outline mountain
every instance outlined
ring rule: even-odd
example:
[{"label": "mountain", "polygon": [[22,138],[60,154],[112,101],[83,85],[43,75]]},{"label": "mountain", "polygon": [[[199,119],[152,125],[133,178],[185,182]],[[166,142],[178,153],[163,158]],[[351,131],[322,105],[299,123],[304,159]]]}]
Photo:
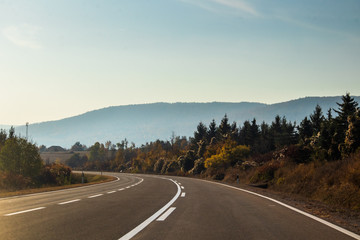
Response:
[{"label": "mountain", "polygon": [[[218,125],[226,113],[229,118],[230,122],[236,121],[239,127],[245,120],[251,120],[256,117],[258,124],[264,121],[271,124],[276,115],[284,116],[290,121],[299,123],[304,117],[310,115],[314,110],[317,103],[321,106],[325,115],[329,108],[338,108],[335,102],[341,102],[341,96],[337,97],[308,97],[281,103],[273,104],[251,103],[247,102],[233,103],[214,102],[210,103],[160,103],[120,106],[115,106],[92,111],[76,116],[55,121],[37,123],[29,125],[29,139],[40,145],[52,146],[53,145],[59,145],[68,148],[78,141],[89,146],[93,144],[97,141],[102,142],[109,140],[116,143],[126,138],[130,142],[134,142],[137,146],[158,139],[165,140],[169,140],[173,132],[179,136],[192,136],[200,120],[207,125],[214,118]],[[15,127],[16,133],[22,136],[26,136],[25,126]],[[354,97],[359,103],[360,97]]]}]

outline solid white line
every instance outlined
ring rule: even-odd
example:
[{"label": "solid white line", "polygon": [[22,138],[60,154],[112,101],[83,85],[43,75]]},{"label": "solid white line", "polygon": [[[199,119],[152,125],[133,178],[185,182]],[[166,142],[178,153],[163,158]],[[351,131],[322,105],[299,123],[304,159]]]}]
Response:
[{"label": "solid white line", "polygon": [[58,203],[58,205],[62,205],[71,203],[80,201],[82,199],[74,199],[76,200],[65,201],[67,202]]},{"label": "solid white line", "polygon": [[180,187],[176,182],[171,179],[168,179],[176,184],[177,188],[177,192],[175,196],[164,206],[154,214],[142,223],[132,230],[119,239],[120,240],[128,240],[132,238],[133,237],[147,226],[153,221],[157,218],[174,203],[180,195],[181,192]]},{"label": "solid white line", "polygon": [[37,207],[39,208],[30,209],[22,211],[11,213],[3,215],[5,216],[10,216],[24,213],[40,210],[46,208],[44,207]]},{"label": "solid white line", "polygon": [[90,196],[87,198],[93,198],[98,197],[104,195],[102,194],[98,194],[96,195]]},{"label": "solid white line", "polygon": [[358,235],[354,233],[336,225],[329,222],[320,218],[305,212],[291,206],[269,197],[264,196],[260,194],[243,189],[224,184],[215,182],[205,181],[207,180],[201,180],[208,182],[224,186],[230,188],[245,192],[262,198],[269,200],[285,207],[303,215],[308,217],[325,225],[336,230],[356,239],[360,239],[360,235]]},{"label": "solid white line", "polygon": [[164,221],[176,208],[177,207],[172,207],[170,208],[155,221]]},{"label": "solid white line", "polygon": [[117,192],[115,191],[109,191],[111,192],[107,192],[107,194],[111,194]]},{"label": "solid white line", "polygon": [[181,197],[185,197],[185,194],[187,193],[183,192],[182,191]]}]

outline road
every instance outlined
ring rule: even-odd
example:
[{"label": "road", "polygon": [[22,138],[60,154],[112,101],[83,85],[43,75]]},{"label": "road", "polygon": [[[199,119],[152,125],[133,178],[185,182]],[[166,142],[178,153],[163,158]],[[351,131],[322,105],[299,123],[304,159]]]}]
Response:
[{"label": "road", "polygon": [[0,199],[0,240],[27,239],[154,239],[283,239],[360,239],[358,235],[340,229],[338,230],[301,213],[282,204],[241,190],[210,182],[188,178],[112,173],[118,180],[113,182],[85,187],[64,190],[39,194]]}]

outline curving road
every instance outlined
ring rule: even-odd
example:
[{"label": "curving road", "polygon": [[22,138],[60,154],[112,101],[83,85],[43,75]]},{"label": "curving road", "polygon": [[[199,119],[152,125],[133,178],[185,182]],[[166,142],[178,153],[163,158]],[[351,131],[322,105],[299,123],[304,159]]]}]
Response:
[{"label": "curving road", "polygon": [[162,239],[291,239],[360,239],[360,236],[317,219],[312,216],[308,216],[279,202],[259,196],[231,187],[215,183],[188,178],[174,177],[164,177],[145,175],[135,175],[116,173],[106,173],[118,177],[118,181],[91,186],[24,196],[0,199],[0,239],[4,240],[25,239]]}]

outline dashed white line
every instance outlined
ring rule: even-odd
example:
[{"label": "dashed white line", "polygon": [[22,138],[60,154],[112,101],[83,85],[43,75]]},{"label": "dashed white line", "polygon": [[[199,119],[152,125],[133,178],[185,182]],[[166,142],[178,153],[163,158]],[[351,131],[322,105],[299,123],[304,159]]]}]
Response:
[{"label": "dashed white line", "polygon": [[177,207],[172,207],[170,208],[155,221],[164,221],[176,208]]},{"label": "dashed white line", "polygon": [[128,189],[132,187],[130,186],[125,187]]},{"label": "dashed white line", "polygon": [[111,194],[117,192],[115,191],[109,191],[111,192],[107,192],[107,194]]},{"label": "dashed white line", "polygon": [[181,197],[185,197],[185,194],[187,193],[183,192],[182,191]]},{"label": "dashed white line", "polygon": [[135,236],[138,233],[156,219],[174,203],[180,195],[181,191],[179,185],[171,179],[168,179],[171,181],[175,183],[177,187],[177,192],[173,198],[164,206],[151,216],[139,225],[129,232],[119,239],[120,240],[128,240]]},{"label": "dashed white line", "polygon": [[81,199],[74,199],[76,200],[72,200],[64,202],[58,203],[58,205],[63,205],[75,202],[81,201]]},{"label": "dashed white line", "polygon": [[87,197],[89,198],[93,198],[98,197],[104,195],[102,194],[96,194],[98,195],[94,195]]},{"label": "dashed white line", "polygon": [[181,189],[184,189],[184,186],[181,186]]},{"label": "dashed white line", "polygon": [[118,189],[118,191],[122,191],[126,189],[124,188],[120,188],[122,189]]},{"label": "dashed white line", "polygon": [[6,214],[3,216],[9,216],[25,213],[39,210],[46,208],[44,207],[37,207],[39,208],[30,209],[17,212]]}]

